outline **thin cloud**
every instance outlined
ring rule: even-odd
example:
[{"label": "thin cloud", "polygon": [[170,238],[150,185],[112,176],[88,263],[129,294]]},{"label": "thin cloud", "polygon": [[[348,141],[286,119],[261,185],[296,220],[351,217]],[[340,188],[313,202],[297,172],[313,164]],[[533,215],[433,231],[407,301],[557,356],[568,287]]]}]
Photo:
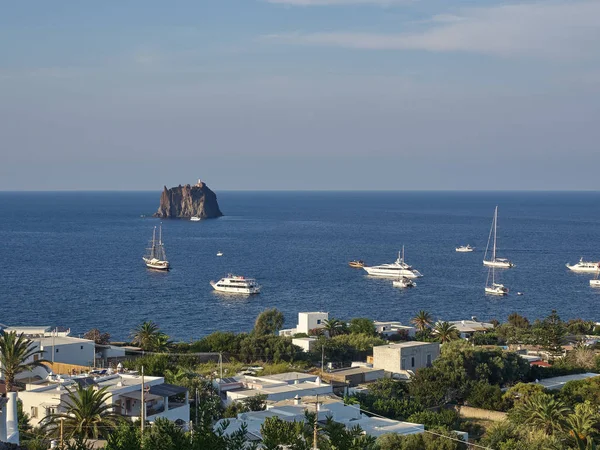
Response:
[{"label": "thin cloud", "polygon": [[373,33],[336,32],[294,33],[268,35],[268,39],[298,44],[340,47],[369,50],[418,50],[434,52],[465,52],[506,56],[526,56],[559,59],[598,57],[598,43],[600,39],[600,1],[580,1],[576,2],[545,2],[498,6],[463,10],[461,15],[433,16],[428,28],[418,32],[381,34]]}]

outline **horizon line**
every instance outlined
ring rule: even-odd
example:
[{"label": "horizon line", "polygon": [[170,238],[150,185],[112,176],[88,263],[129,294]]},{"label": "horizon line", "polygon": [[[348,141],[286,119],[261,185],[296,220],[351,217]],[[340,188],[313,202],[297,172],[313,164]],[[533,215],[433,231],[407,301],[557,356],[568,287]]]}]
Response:
[{"label": "horizon line", "polygon": [[[320,192],[371,192],[375,193],[380,192],[460,192],[471,193],[504,192],[538,192],[543,193],[562,192],[585,193],[599,193],[600,189],[483,189],[479,190],[473,189],[220,189],[218,192],[213,190],[214,193],[223,192],[291,192],[311,192],[315,193]],[[0,193],[100,193],[122,193],[127,192],[131,193],[162,192],[162,189],[68,189],[61,189],[39,190],[28,189],[20,190],[15,189],[5,190],[0,189]]]}]

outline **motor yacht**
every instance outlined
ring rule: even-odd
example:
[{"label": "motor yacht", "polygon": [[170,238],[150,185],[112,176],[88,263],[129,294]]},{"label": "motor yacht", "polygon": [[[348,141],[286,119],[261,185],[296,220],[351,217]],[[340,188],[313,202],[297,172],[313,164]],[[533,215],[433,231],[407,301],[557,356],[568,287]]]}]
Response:
[{"label": "motor yacht", "polygon": [[405,288],[409,288],[416,287],[416,283],[412,280],[406,277],[401,277],[400,279],[392,281],[394,282],[392,283],[394,287]]},{"label": "motor yacht", "polygon": [[230,274],[216,282],[214,281],[210,281],[211,286],[217,291],[221,292],[237,294],[256,294],[260,293],[260,287],[255,279]]},{"label": "motor yacht", "polygon": [[401,253],[399,252],[398,258],[394,263],[368,267],[367,265],[362,268],[370,275],[379,277],[400,278],[400,277],[415,278],[424,276],[420,272],[405,262],[404,257],[404,247]]},{"label": "motor yacht", "polygon": [[600,263],[596,262],[588,262],[583,260],[583,258],[580,258],[579,262],[573,265],[566,264],[567,268],[572,271],[582,273],[597,273],[600,269]]},{"label": "motor yacht", "polygon": [[201,218],[197,216],[192,216],[190,219],[190,221],[192,221],[196,222],[201,220]]},{"label": "motor yacht", "polygon": [[460,246],[455,248],[456,252],[472,252],[474,251],[474,247],[469,246],[471,245],[467,245],[465,246]]},{"label": "motor yacht", "polygon": [[219,256],[223,256],[223,252],[219,251],[218,251],[216,255],[216,256],[221,257]]}]

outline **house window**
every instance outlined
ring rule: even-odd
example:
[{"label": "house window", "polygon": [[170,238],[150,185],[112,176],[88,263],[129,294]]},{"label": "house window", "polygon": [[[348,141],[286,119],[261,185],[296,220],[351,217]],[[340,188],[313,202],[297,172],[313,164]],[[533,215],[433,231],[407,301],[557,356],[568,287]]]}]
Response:
[{"label": "house window", "polygon": [[34,362],[35,361],[38,361],[39,359],[39,354],[35,354],[33,357]]},{"label": "house window", "polygon": [[33,418],[37,418],[38,416],[38,408],[33,406],[31,408],[31,417]]},{"label": "house window", "polygon": [[427,354],[427,366],[430,366],[431,364],[431,354]]},{"label": "house window", "polygon": [[406,360],[407,359],[403,358],[401,360],[401,370],[405,370],[406,366]]},{"label": "house window", "polygon": [[317,319],[317,325],[321,324],[321,320],[319,319]]},{"label": "house window", "polygon": [[81,348],[82,351],[84,348],[83,344],[80,348]]},{"label": "house window", "polygon": [[49,415],[56,414],[56,408],[54,407],[47,407],[46,410],[46,415]]},{"label": "house window", "polygon": [[411,358],[411,368],[414,368],[415,366],[415,358],[413,355]]},{"label": "house window", "polygon": [[59,351],[59,350],[57,347],[55,351],[57,354]]}]

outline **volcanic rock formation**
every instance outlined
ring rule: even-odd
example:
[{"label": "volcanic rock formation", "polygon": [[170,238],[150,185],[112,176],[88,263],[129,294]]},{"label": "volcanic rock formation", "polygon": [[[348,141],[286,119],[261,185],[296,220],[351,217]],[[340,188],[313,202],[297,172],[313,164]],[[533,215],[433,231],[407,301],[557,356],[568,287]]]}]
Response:
[{"label": "volcanic rock formation", "polygon": [[193,186],[189,185],[174,187],[169,189],[165,186],[161,196],[159,208],[153,217],[168,218],[188,218],[196,216],[202,219],[219,217],[223,215],[219,208],[216,195],[206,184],[199,180],[197,184]]}]

